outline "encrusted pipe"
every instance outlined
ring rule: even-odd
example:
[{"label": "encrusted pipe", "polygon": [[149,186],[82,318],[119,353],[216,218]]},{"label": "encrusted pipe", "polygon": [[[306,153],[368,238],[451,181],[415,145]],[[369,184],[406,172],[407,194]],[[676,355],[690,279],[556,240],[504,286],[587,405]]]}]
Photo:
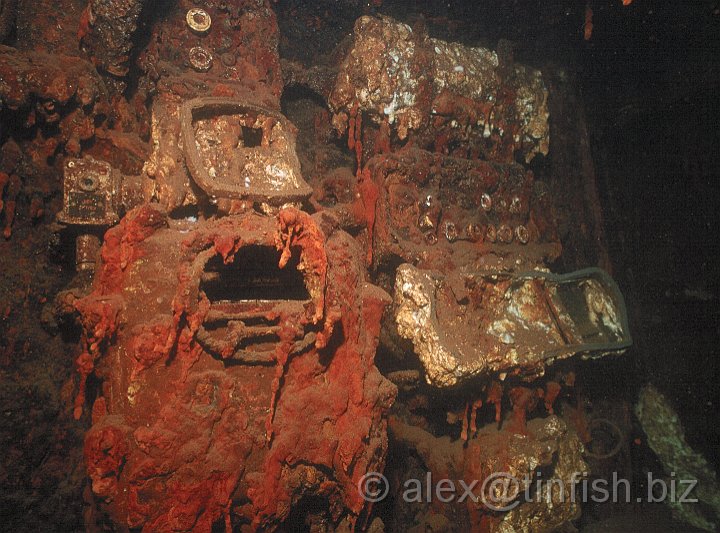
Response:
[{"label": "encrusted pipe", "polygon": [[92,234],[82,234],[76,237],[76,270],[79,272],[90,271],[94,271],[99,255],[101,244],[99,237]]},{"label": "encrusted pipe", "polygon": [[128,72],[128,61],[133,44],[132,37],[137,27],[137,23],[143,4],[142,0],[90,0],[86,8],[81,22],[80,35],[83,46],[97,65],[112,75],[123,78]]}]

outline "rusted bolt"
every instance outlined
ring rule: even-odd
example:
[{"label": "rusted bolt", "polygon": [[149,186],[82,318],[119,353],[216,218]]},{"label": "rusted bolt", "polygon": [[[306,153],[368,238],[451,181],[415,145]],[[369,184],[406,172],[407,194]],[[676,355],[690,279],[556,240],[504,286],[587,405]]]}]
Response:
[{"label": "rusted bolt", "polygon": [[497,231],[495,226],[493,225],[489,225],[486,230],[486,235],[485,233],[486,240],[492,243],[494,243],[497,239]]},{"label": "rusted bolt", "polygon": [[498,228],[497,235],[498,239],[502,242],[508,244],[512,242],[513,238],[513,232],[510,226],[503,224]]},{"label": "rusted bolt", "polygon": [[211,53],[202,47],[197,46],[190,49],[188,57],[190,63],[195,70],[201,72],[207,72],[212,66],[213,59]]},{"label": "rusted bolt", "polygon": [[87,192],[92,192],[97,189],[99,185],[99,181],[97,177],[92,175],[88,175],[81,177],[78,183],[81,189]]},{"label": "rusted bolt", "polygon": [[195,32],[200,34],[204,34],[210,29],[212,22],[210,15],[204,10],[200,8],[191,8],[186,15],[186,21],[189,27]]},{"label": "rusted bolt", "polygon": [[483,210],[486,211],[490,211],[492,208],[492,200],[489,194],[485,193],[483,193],[481,197],[480,203]]},{"label": "rusted bolt", "polygon": [[457,239],[458,235],[457,229],[455,224],[451,221],[447,221],[445,224],[444,231],[445,236],[448,242],[453,242]]},{"label": "rusted bolt", "polygon": [[523,244],[528,244],[530,237],[528,229],[524,225],[520,225],[515,228],[515,233],[517,240]]},{"label": "rusted bolt", "polygon": [[438,240],[437,236],[433,233],[431,232],[432,233],[427,233],[425,236],[426,242],[431,245],[435,245],[436,244]]}]

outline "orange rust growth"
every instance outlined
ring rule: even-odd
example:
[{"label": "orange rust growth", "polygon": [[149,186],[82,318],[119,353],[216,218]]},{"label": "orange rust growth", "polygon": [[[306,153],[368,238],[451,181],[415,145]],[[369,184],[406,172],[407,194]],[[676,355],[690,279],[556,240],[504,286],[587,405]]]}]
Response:
[{"label": "orange rust growth", "polygon": [[355,149],[355,140],[356,136],[355,131],[356,118],[358,114],[358,103],[356,102],[350,110],[350,114],[348,124],[348,137],[347,141],[348,145],[348,149],[352,151]]},{"label": "orange rust growth", "polygon": [[77,36],[78,41],[82,41],[91,31],[90,24],[89,10],[89,6],[82,11],[78,24]]},{"label": "orange rust growth", "polygon": [[546,385],[546,390],[544,396],[544,400],[545,406],[549,413],[554,414],[553,405],[561,391],[561,385],[554,381],[549,381]]},{"label": "orange rust growth", "polygon": [[472,404],[471,414],[470,419],[470,433],[472,437],[477,431],[477,425],[476,421],[477,415],[477,410],[483,405],[483,401],[480,399],[476,399]]},{"label": "orange rust growth", "polygon": [[468,440],[468,418],[470,407],[470,403],[466,401],[466,404],[463,416],[462,423],[461,438],[464,442]]},{"label": "orange rust growth", "polygon": [[512,415],[512,421],[513,429],[519,433],[526,434],[527,430],[526,424],[527,412],[533,410],[537,402],[537,397],[532,389],[525,387],[515,387],[510,390],[509,396],[513,408]]},{"label": "orange rust growth", "polygon": [[146,239],[159,228],[166,225],[165,213],[156,206],[151,204],[145,204],[129,212],[118,225],[107,231],[104,238],[106,245],[101,249],[102,267],[97,277],[96,284],[105,288],[106,292],[115,292],[119,290],[123,282],[125,270],[128,264],[138,259],[141,253],[136,245]]},{"label": "orange rust growth", "polygon": [[367,265],[372,264],[377,203],[380,196],[380,190],[378,186],[372,178],[371,170],[365,167],[362,171],[358,170],[357,185],[358,196],[352,206],[354,216],[358,220],[364,222],[367,228],[367,244],[366,261]]},{"label": "orange rust growth", "polygon": [[122,302],[119,297],[109,296],[99,296],[92,294],[75,302],[75,306],[81,314],[84,328],[83,339],[84,351],[76,360],[76,365],[80,378],[79,389],[74,404],[73,414],[76,420],[81,417],[85,400],[87,378],[93,373],[95,360],[101,352],[101,344],[115,334],[119,324],[119,314],[122,308]]},{"label": "orange rust growth", "polygon": [[356,117],[355,126],[355,139],[354,144],[356,159],[357,168],[359,174],[362,163],[363,148],[362,139],[362,113],[358,112]]},{"label": "orange rust growth", "polygon": [[391,152],[390,135],[391,137],[390,127],[387,119],[380,124],[374,145],[375,153],[382,154],[386,154]]},{"label": "orange rust growth", "polygon": [[500,423],[501,419],[503,388],[501,384],[497,381],[493,381],[490,386],[487,396],[486,401],[494,405],[495,407],[495,422]]},{"label": "orange rust growth", "polygon": [[295,246],[300,247],[303,251],[301,260],[304,271],[315,273],[318,286],[308,288],[316,303],[316,307],[312,322],[316,323],[323,317],[324,299],[325,295],[323,291],[327,278],[327,258],[325,250],[325,236],[320,228],[313,220],[309,214],[294,208],[282,209],[278,216],[278,233],[275,240],[277,249],[282,251],[279,267],[284,268],[291,255],[291,248]]},{"label": "orange rust growth", "polygon": [[[104,246],[127,250],[103,250],[105,258],[116,265],[103,265],[92,294],[78,303],[87,337],[78,368],[83,378],[96,371],[97,357],[119,357],[124,371],[106,375],[102,396],[93,405],[93,423],[85,451],[94,494],[120,502],[140,525],[160,531],[180,499],[198,529],[210,530],[212,523],[227,523],[231,497],[245,474],[243,489],[249,502],[246,511],[233,510],[261,531],[284,519],[291,510],[284,504],[311,489],[292,485],[293,468],[319,464],[338,474],[317,489],[334,497],[333,508],[358,516],[365,503],[357,491],[357,483],[366,471],[381,471],[386,450],[384,412],[394,398],[395,388],[380,375],[373,362],[383,309],[390,299],[382,290],[364,282],[363,252],[349,235],[336,231],[328,240],[314,217],[295,209],[283,209],[274,220],[256,215],[223,218],[204,224],[185,237],[167,229],[152,231],[161,221],[140,210],[131,213]],[[217,255],[229,264],[241,247],[252,244],[274,246],[280,253],[280,266],[288,269],[288,250],[299,253],[305,279],[323,280],[307,286],[315,309],[303,305],[298,315],[277,307],[279,330],[274,352],[275,367],[259,373],[256,367],[234,366],[237,374],[224,371],[222,358],[213,358],[198,345],[194,336],[209,311],[209,299],[197,288],[205,263]],[[179,277],[157,293],[166,301],[164,319],[148,325],[137,311],[138,291],[126,291],[138,277],[137,268],[157,268],[142,258],[158,246],[176,246],[177,253],[169,254]],[[193,455],[192,468],[213,473],[197,480],[193,475],[175,474],[173,484],[158,492],[144,473],[185,468],[182,445],[197,440],[208,452]],[[324,327],[308,329],[318,338],[301,352],[291,352],[299,330],[312,322],[313,317],[324,317]],[[141,383],[137,409],[113,401],[118,390],[129,393],[128,383]],[[336,322],[344,334],[327,361],[319,356],[321,347],[327,345]],[[158,503],[153,509],[139,503],[140,493]],[[161,456],[148,458],[145,449],[163,449]],[[117,329],[119,308],[125,308],[123,328]],[[146,406],[160,400],[162,413]],[[328,276],[327,264],[342,265]],[[313,410],[298,417],[297,406]],[[181,427],[189,440],[175,437]],[[202,510],[192,506],[202,500]],[[115,343],[106,342],[117,334]],[[133,420],[131,429],[124,421]]]},{"label": "orange rust growth", "polygon": [[591,39],[593,31],[593,10],[588,3],[585,8],[583,29],[584,39],[587,41]]}]

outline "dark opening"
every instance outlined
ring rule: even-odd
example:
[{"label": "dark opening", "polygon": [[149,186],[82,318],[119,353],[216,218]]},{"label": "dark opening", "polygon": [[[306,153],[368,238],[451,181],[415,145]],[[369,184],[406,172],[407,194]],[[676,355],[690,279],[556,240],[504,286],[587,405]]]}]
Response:
[{"label": "dark opening", "polygon": [[303,275],[298,269],[300,256],[299,251],[295,251],[287,265],[283,269],[279,269],[280,252],[271,246],[252,245],[242,248],[235,256],[233,262],[225,265],[220,256],[213,257],[207,264],[199,287],[211,301],[278,300],[309,300],[310,296],[305,286]]},{"label": "dark opening", "polygon": [[249,148],[260,147],[262,142],[263,136],[263,130],[259,128],[255,128],[244,126],[242,126],[242,135],[244,147]]}]

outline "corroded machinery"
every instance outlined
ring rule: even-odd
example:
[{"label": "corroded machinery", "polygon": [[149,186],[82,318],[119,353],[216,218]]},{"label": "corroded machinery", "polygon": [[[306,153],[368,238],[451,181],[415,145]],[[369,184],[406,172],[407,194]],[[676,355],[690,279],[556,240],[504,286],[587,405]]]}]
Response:
[{"label": "corroded machinery", "polygon": [[[313,216],[298,209],[313,191],[303,179],[295,149],[295,127],[279,112],[280,78],[274,15],[262,1],[230,7],[208,3],[201,9],[183,1],[153,31],[152,45],[145,53],[146,68],[153,68],[152,150],[139,175],[125,175],[90,156],[65,160],[65,204],[58,220],[80,231],[79,245],[95,227],[107,227],[90,294],[74,302],[84,326],[83,352],[77,360],[81,378],[76,417],[91,400],[92,424],[85,441],[85,457],[96,506],[87,527],[101,526],[108,519],[118,527],[176,531],[242,527],[274,528],[314,500],[325,502],[322,516],[351,528],[365,505],[355,485],[367,471],[382,470],[387,446],[384,413],[393,402],[395,388],[373,364],[382,311],[391,297],[368,281],[359,245],[319,213]],[[122,21],[99,17],[96,1],[88,6],[89,27],[85,43],[110,42],[125,46],[111,38]],[[112,75],[123,76],[120,56],[97,46],[98,60]]]},{"label": "corroded machinery", "polygon": [[275,217],[248,213],[202,223],[172,220],[159,208],[147,205],[130,212],[121,223],[106,234],[102,262],[92,293],[75,304],[82,313],[87,350],[79,360],[81,374],[102,380],[102,393],[92,402],[93,425],[86,437],[85,455],[94,494],[114,523],[154,530],[210,530],[214,523],[247,524],[268,529],[280,523],[308,497],[326,500],[327,514],[351,522],[364,506],[355,486],[365,471],[381,469],[387,445],[382,414],[392,403],[396,389],[373,366],[379,320],[389,296],[364,280],[359,250],[346,233],[321,230],[323,222],[293,208],[282,209]]},{"label": "corroded machinery", "polygon": [[547,154],[549,143],[547,93],[539,71],[513,63],[510,56],[502,57],[492,50],[468,47],[431,38],[424,32],[388,18],[361,17],[355,24],[353,46],[340,67],[336,82],[329,96],[328,103],[335,114],[333,120],[338,129],[345,129],[354,109],[367,112],[371,119],[378,122],[387,121],[401,142],[411,135],[420,146],[456,145],[456,149],[474,158],[478,156],[497,161],[512,161],[515,152],[520,151],[527,162],[537,153]]},{"label": "corroded machinery", "polygon": [[[505,397],[500,381],[533,383],[557,359],[622,352],[631,342],[622,297],[609,275],[595,268],[557,276],[547,267],[563,253],[549,189],[525,165],[549,149],[547,94],[541,73],[493,51],[440,41],[387,17],[361,17],[356,23],[351,47],[320,81],[311,70],[293,72],[293,81],[320,93],[330,109],[325,121],[346,137],[357,166],[303,175],[294,125],[279,110],[283,88],[276,18],[267,1],[180,1],[152,25],[146,47],[139,51],[130,36],[140,22],[142,2],[126,2],[116,11],[108,1],[92,0],[82,13],[78,35],[86,59],[71,59],[84,90],[67,95],[62,105],[80,107],[56,119],[88,128],[64,127],[64,203],[58,218],[77,238],[77,269],[95,273],[92,285],[73,303],[83,327],[75,416],[92,413],[84,451],[92,491],[88,527],[169,531],[271,529],[302,524],[319,532],[366,528],[372,509],[357,486],[367,473],[383,471],[390,443],[411,451],[426,470],[471,481],[502,470],[525,476],[547,468],[564,481],[585,468],[579,436],[552,410],[560,385],[516,386]],[[374,365],[378,344],[383,355],[406,364],[440,395],[475,383],[501,423],[503,398],[513,406],[508,425],[477,427],[478,395],[468,399],[460,440],[436,434],[403,404],[388,417],[398,390]],[[531,522],[548,531],[578,516],[577,504],[553,500],[523,503],[502,514],[482,503],[447,510],[465,528],[519,532]],[[134,139],[124,92],[131,80],[139,87],[136,118],[148,113],[145,142]],[[0,49],[0,67],[20,74],[38,67],[18,52]],[[29,95],[51,93],[17,75],[16,107]],[[111,125],[91,129],[110,109],[120,109]],[[547,418],[524,421],[539,404],[547,410]],[[37,107],[52,120],[54,103]],[[83,140],[98,138],[85,150]]]}]

